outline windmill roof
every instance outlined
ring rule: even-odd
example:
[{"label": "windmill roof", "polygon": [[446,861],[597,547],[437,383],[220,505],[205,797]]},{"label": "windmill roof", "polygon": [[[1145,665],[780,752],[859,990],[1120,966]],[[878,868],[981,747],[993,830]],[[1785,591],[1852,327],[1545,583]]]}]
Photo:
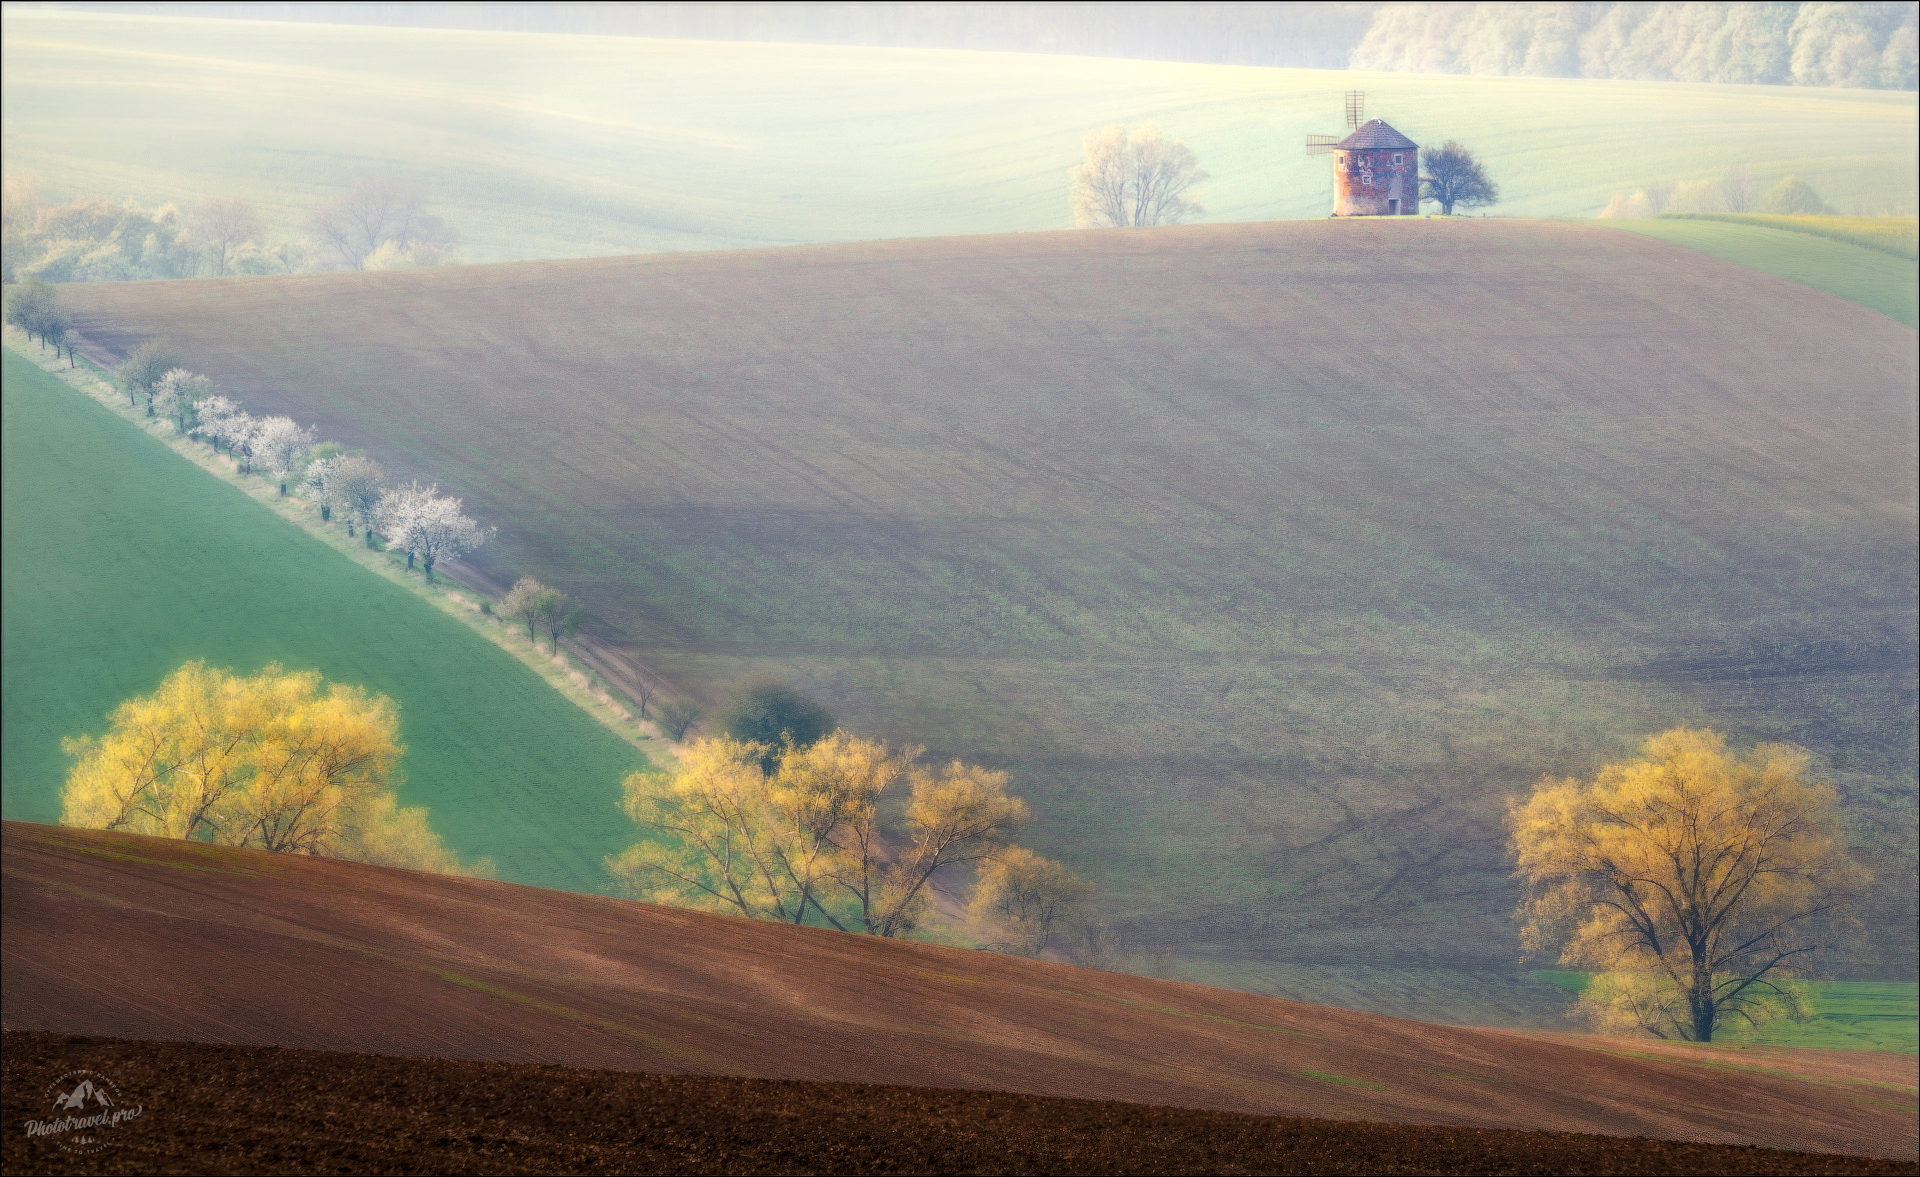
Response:
[{"label": "windmill roof", "polygon": [[1418,149],[1417,145],[1382,120],[1376,118],[1368,121],[1334,146],[1344,150],[1382,148],[1389,149]]}]

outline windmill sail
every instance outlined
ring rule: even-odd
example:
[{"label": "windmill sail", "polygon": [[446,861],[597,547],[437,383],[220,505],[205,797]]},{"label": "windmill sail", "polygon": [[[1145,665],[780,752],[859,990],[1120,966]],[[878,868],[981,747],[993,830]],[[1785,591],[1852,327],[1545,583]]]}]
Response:
[{"label": "windmill sail", "polygon": [[1330,154],[1342,137],[1334,135],[1308,134],[1306,138],[1306,154],[1310,156]]},{"label": "windmill sail", "polygon": [[1361,126],[1364,121],[1364,91],[1347,91],[1345,95],[1346,121],[1349,129],[1356,129]]}]

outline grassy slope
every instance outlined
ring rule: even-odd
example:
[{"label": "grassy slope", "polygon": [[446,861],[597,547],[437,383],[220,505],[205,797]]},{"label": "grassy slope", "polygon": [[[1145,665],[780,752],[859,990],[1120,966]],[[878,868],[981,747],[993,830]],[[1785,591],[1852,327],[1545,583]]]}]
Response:
[{"label": "grassy slope", "polygon": [[7,818],[57,821],[59,785],[66,771],[60,737],[104,729],[106,713],[122,699],[149,690],[172,668],[193,657],[248,671],[275,660],[386,693],[401,706],[406,803],[429,805],[434,826],[463,856],[491,855],[504,879],[590,891],[601,885],[598,858],[631,838],[615,808],[618,778],[644,759],[511,659],[426,603],[350,564],[10,352],[5,355],[4,700],[4,799]]},{"label": "grassy slope", "polygon": [[[1733,1046],[1757,1045],[1799,1048],[1871,1050],[1913,1054],[1920,1051],[1920,987],[1912,983],[1824,981],[1809,983],[1816,1017],[1804,1024],[1778,1023],[1756,1030],[1734,1027],[1718,1041]],[[1586,973],[1567,971],[1543,971],[1535,975],[1571,994],[1580,992],[1588,982]]]},{"label": "grassy slope", "polygon": [[1907,326],[1920,326],[1920,268],[1914,260],[1834,238],[1753,223],[1734,223],[1722,220],[1661,218],[1596,221],[1592,224],[1643,234],[1832,293],[1872,308]]},{"label": "grassy slope", "polygon": [[211,21],[12,9],[5,11],[3,147],[10,171],[34,171],[56,188],[186,202],[219,193],[256,198],[284,233],[295,231],[308,208],[362,175],[386,172],[422,181],[466,234],[468,258],[483,261],[763,244],[1054,229],[1067,225],[1066,174],[1090,128],[1152,119],[1194,148],[1213,178],[1196,191],[1215,221],[1324,216],[1331,198],[1329,161],[1302,155],[1303,135],[1338,129],[1343,89],[1365,88],[1371,109],[1423,144],[1460,138],[1488,160],[1507,197],[1501,211],[1524,216],[1592,214],[1614,193],[1655,179],[1690,180],[1744,162],[1762,186],[1798,172],[1839,205],[1913,206],[1917,159],[1914,93],[1284,70],[1018,55],[786,45],[753,45]]},{"label": "grassy slope", "polygon": [[1661,214],[1666,219],[1706,219],[1738,224],[1752,224],[1830,238],[1913,259],[1920,255],[1920,223],[1911,217],[1873,216],[1734,214],[1729,213],[1690,213],[1686,214]]},{"label": "grassy slope", "polygon": [[[1659,726],[1684,720],[1807,742],[1880,822],[1892,879],[1911,878],[1914,462],[1912,331],[1832,298],[1627,234],[1563,225],[1433,219],[1043,235],[321,278],[74,288],[89,334],[111,344],[162,333],[253,402],[314,420],[404,470],[430,472],[503,526],[487,557],[501,575],[530,570],[583,596],[600,630],[699,692],[751,668],[794,674],[859,727],[1009,766],[1041,815],[1039,842],[1091,876],[1138,942],[1221,959],[1512,968],[1511,898],[1497,820],[1502,797],[1544,772],[1585,772]],[[1909,896],[1879,912],[1896,969],[1912,926]]]},{"label": "grassy slope", "polygon": [[1816,1019],[1803,1025],[1781,1024],[1747,1032],[1735,1032],[1726,1039],[1733,1044],[1751,1043],[1788,1047],[1883,1050],[1920,1054],[1920,991],[1914,984],[1858,982],[1815,982],[1812,987]]}]

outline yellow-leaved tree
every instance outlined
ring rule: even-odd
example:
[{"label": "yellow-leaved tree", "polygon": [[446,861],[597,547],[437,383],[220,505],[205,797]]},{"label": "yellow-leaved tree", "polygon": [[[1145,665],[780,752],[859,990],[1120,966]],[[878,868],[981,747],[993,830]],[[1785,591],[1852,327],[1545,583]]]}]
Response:
[{"label": "yellow-leaved tree", "polygon": [[[835,928],[892,937],[911,932],[923,915],[935,877],[943,868],[986,862],[1003,853],[1027,816],[1026,805],[1006,792],[1007,775],[956,761],[938,772],[917,763],[921,748],[893,749],[837,730],[807,747],[781,749],[773,773],[763,768],[771,750],[764,744],[721,737],[692,741],[676,774],[634,773],[623,782],[625,809],[637,824],[658,836],[607,859],[608,870],[629,894],[652,901],[799,924],[815,918]],[[883,796],[902,784],[909,791],[898,831],[881,830]]]},{"label": "yellow-leaved tree", "polygon": [[169,675],[152,695],[127,700],[112,713],[106,735],[68,739],[62,746],[76,761],[63,790],[62,824],[364,861],[451,873],[491,873],[487,863],[463,869],[428,826],[424,809],[401,808],[393,792],[401,753],[396,709],[390,699],[340,684],[325,686],[318,672],[289,672],[274,664],[251,676],[239,676],[194,660]]},{"label": "yellow-leaved tree", "polygon": [[1577,1007],[1600,1029],[1645,1031],[1659,1037],[1707,1043],[1722,1027],[1807,1015],[1806,997],[1792,979],[1811,974],[1845,939],[1848,908],[1869,875],[1848,856],[1836,790],[1810,777],[1808,754],[1789,745],[1761,744],[1748,755],[1736,754],[1715,732],[1677,728],[1647,739],[1639,759],[1603,767],[1592,782],[1547,779],[1509,811],[1509,826],[1524,888],[1522,944],[1531,955],[1558,950],[1561,964],[1597,971]]},{"label": "yellow-leaved tree", "polygon": [[1056,862],[1014,845],[981,868],[968,910],[992,947],[1008,952],[1037,958],[1067,930],[1084,925],[1083,906],[1093,889]]}]

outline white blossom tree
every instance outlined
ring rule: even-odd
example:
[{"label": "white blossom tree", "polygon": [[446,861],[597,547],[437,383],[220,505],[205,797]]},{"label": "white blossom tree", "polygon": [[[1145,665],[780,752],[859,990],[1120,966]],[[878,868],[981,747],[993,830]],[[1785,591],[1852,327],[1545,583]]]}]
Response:
[{"label": "white blossom tree", "polygon": [[346,517],[348,533],[351,538],[356,526],[365,530],[365,544],[371,548],[373,533],[380,520],[380,510],[387,493],[384,472],[376,462],[364,457],[350,456],[342,459],[327,474],[328,493]]},{"label": "white blossom tree", "polygon": [[300,426],[290,418],[282,416],[261,419],[251,442],[252,455],[278,480],[281,495],[286,494],[286,482],[298,465],[300,460],[315,443],[314,430]]},{"label": "white blossom tree", "polygon": [[250,472],[256,454],[255,450],[261,427],[260,421],[244,411],[239,411],[227,420],[226,435],[229,453],[241,459],[243,472]]},{"label": "white blossom tree", "polygon": [[155,385],[155,410],[172,420],[183,435],[193,433],[198,407],[214,395],[214,385],[208,377],[193,373],[183,368],[174,368],[165,373]]},{"label": "white blossom tree", "polygon": [[456,558],[482,545],[491,535],[491,529],[483,529],[463,513],[461,499],[438,496],[437,485],[424,487],[416,480],[406,486],[391,489],[381,503],[381,525],[391,544],[407,551],[409,571],[417,555],[423,564],[427,578],[431,582],[436,562],[444,558]]},{"label": "white blossom tree", "polygon": [[403,549],[407,552],[409,572],[413,569],[417,551],[409,542],[413,517],[419,510],[423,500],[431,496],[435,488],[423,487],[416,479],[403,486],[388,487],[381,496],[376,512],[376,525],[391,547]]},{"label": "white blossom tree", "polygon": [[320,507],[323,521],[330,520],[332,511],[338,504],[335,476],[342,464],[347,460],[345,455],[336,453],[316,458],[308,463],[302,479],[302,486],[306,495]]},{"label": "white blossom tree", "polygon": [[238,445],[246,439],[253,427],[253,419],[238,403],[223,395],[215,394],[200,401],[197,411],[197,421],[192,431],[207,439],[217,452],[224,444],[230,452],[238,453]]}]

